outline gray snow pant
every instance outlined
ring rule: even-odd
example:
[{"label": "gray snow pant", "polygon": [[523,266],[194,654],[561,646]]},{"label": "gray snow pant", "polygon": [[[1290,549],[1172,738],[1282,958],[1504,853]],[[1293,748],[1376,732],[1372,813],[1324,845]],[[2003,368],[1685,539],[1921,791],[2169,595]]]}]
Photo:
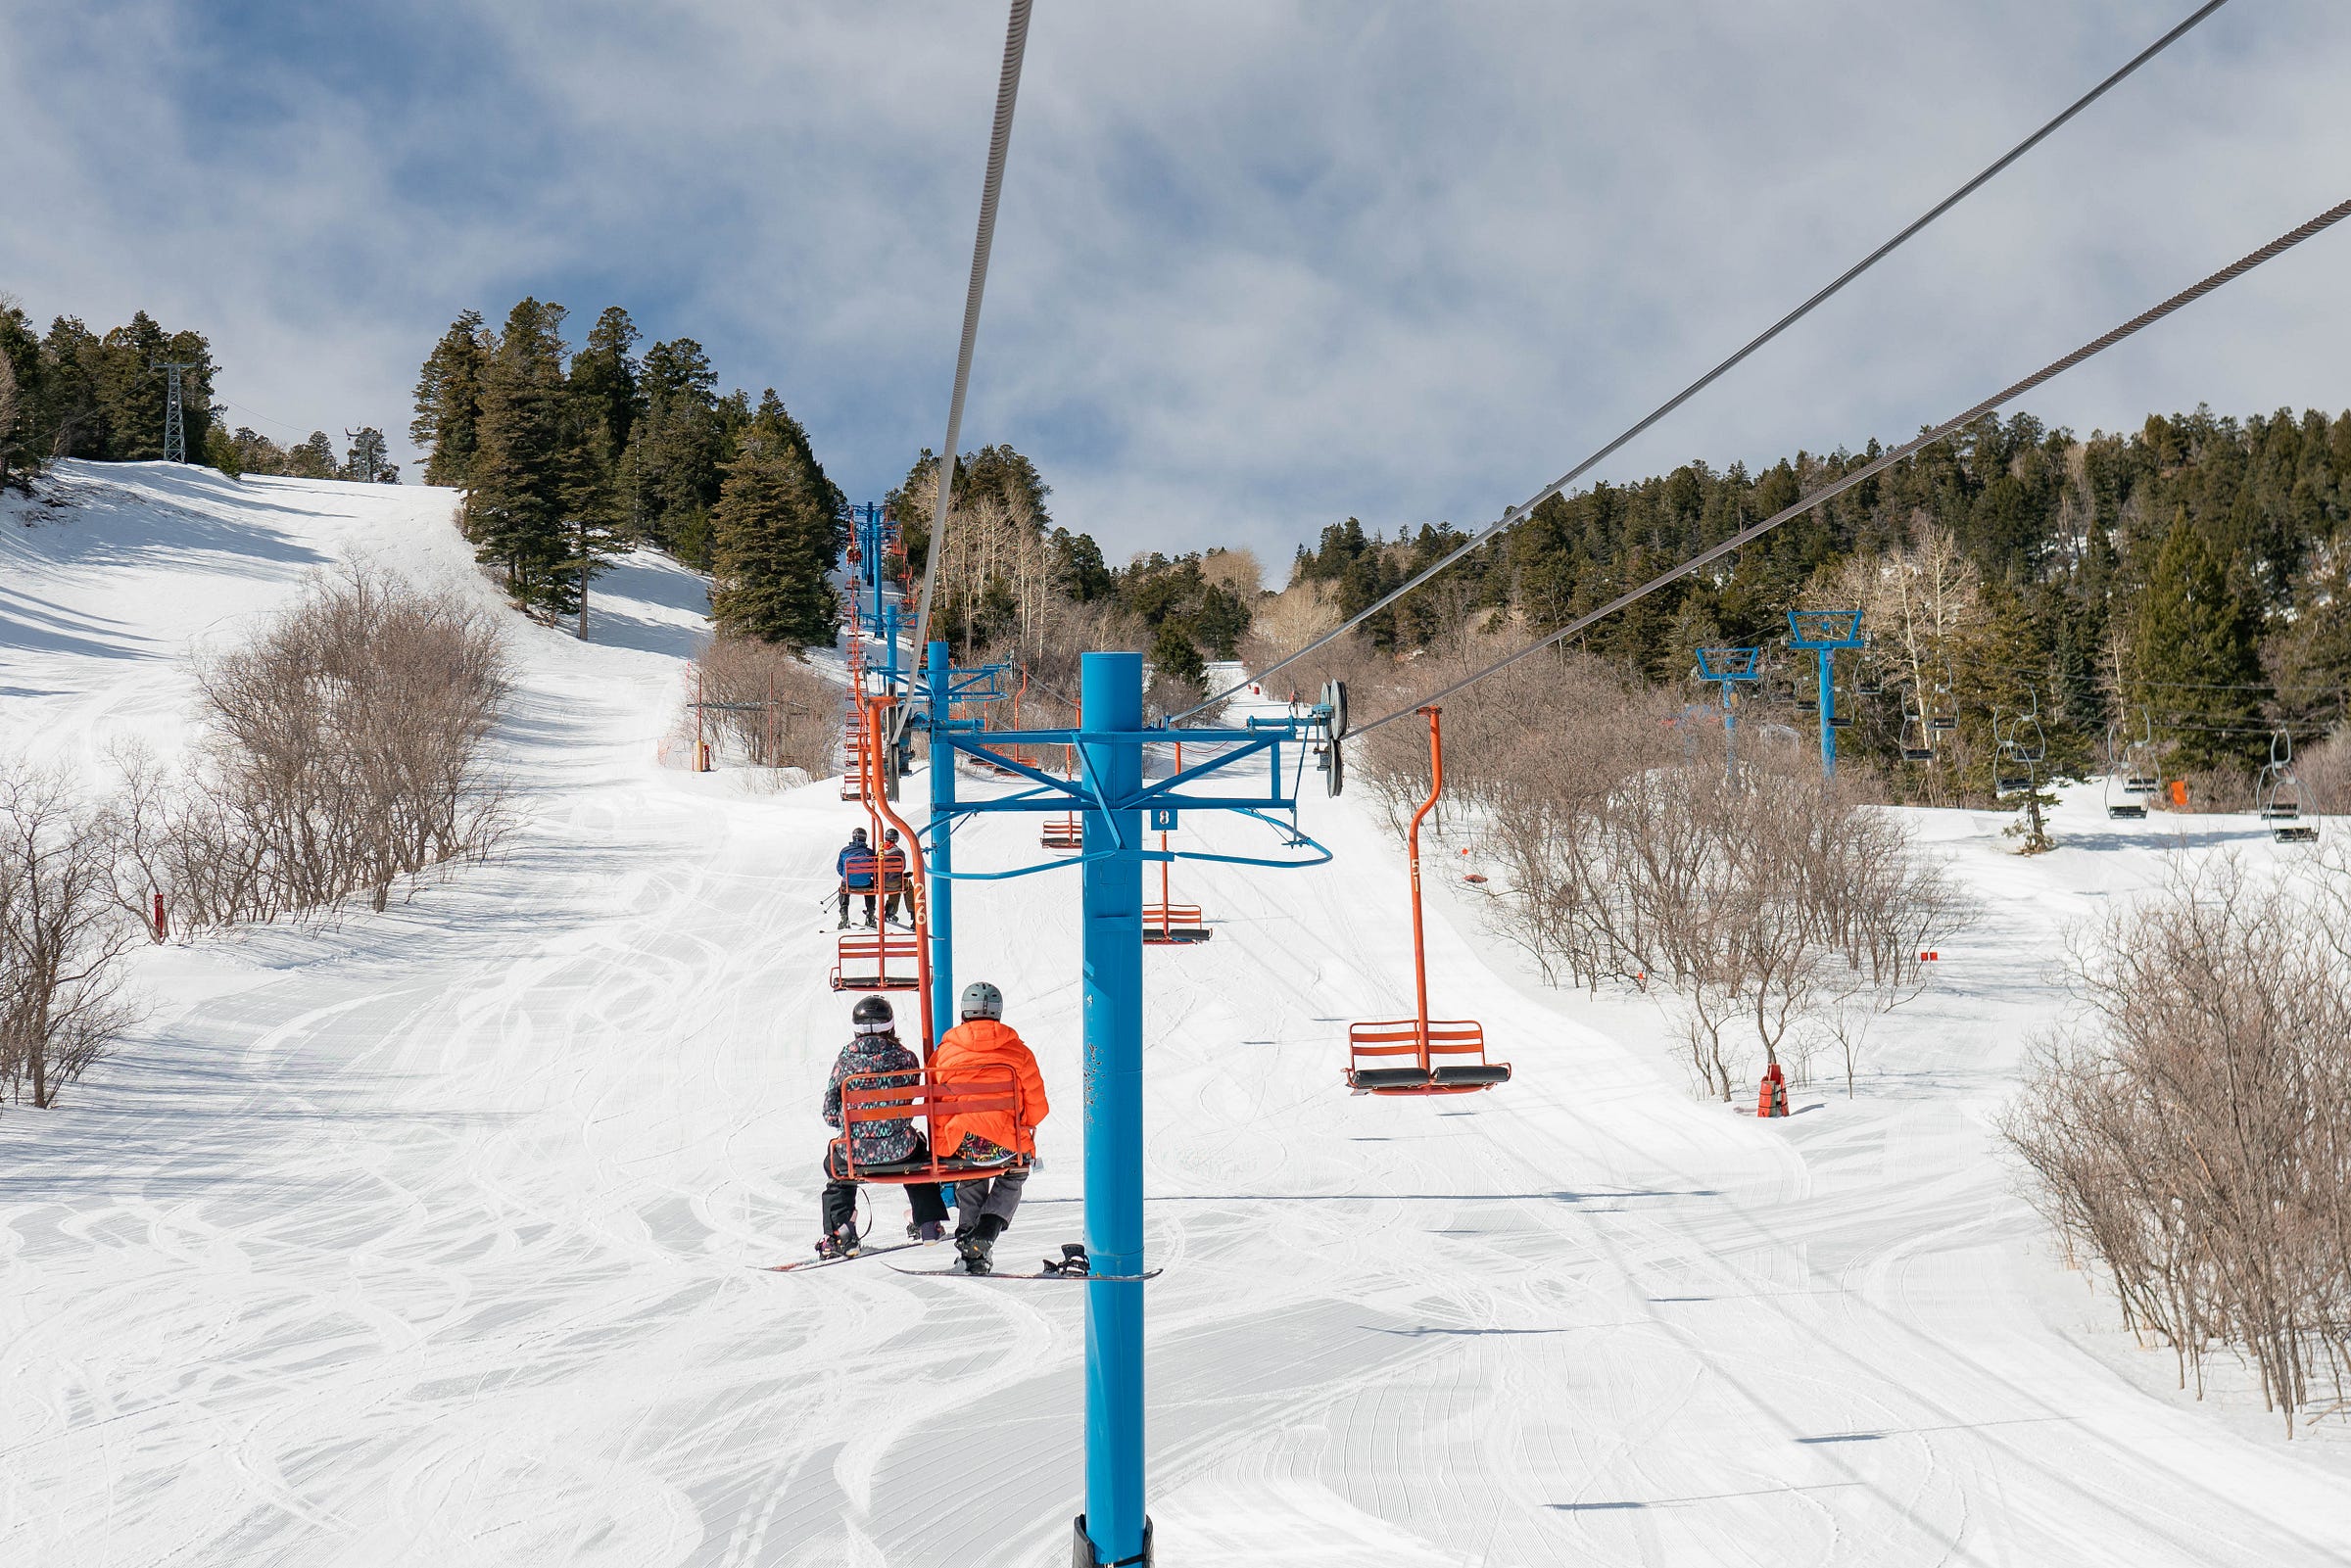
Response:
[{"label": "gray snow pant", "polygon": [[972,1234],[984,1214],[996,1216],[1002,1228],[1008,1229],[1019,1205],[1029,1172],[1024,1168],[989,1177],[961,1181],[955,1184],[956,1236],[960,1237]]}]

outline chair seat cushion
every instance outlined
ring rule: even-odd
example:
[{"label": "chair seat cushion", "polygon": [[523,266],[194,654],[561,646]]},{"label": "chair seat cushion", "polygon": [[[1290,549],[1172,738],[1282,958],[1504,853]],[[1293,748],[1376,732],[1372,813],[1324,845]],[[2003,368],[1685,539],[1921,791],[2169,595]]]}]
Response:
[{"label": "chair seat cushion", "polygon": [[1355,1087],[1368,1089],[1418,1087],[1430,1082],[1429,1074],[1416,1066],[1408,1068],[1370,1069],[1356,1069],[1350,1074],[1350,1081]]}]

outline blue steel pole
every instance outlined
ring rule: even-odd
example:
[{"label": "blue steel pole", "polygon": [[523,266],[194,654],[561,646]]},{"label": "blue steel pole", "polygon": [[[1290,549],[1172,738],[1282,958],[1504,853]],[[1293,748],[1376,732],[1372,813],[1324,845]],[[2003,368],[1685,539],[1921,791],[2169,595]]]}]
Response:
[{"label": "blue steel pole", "polygon": [[1732,683],[1724,681],[1720,683],[1721,704],[1724,717],[1726,747],[1726,777],[1735,777],[1735,733],[1736,719],[1732,701]]},{"label": "blue steel pole", "polygon": [[947,718],[949,680],[947,643],[935,640],[928,645],[928,677],[931,716],[929,758],[932,814],[928,879],[933,1016],[941,1031],[956,1018],[952,956],[952,862],[950,814],[956,799],[953,748],[943,742],[942,728]]},{"label": "blue steel pole", "polygon": [[1817,650],[1818,670],[1818,700],[1821,753],[1824,778],[1833,778],[1836,764],[1834,730],[1831,722],[1833,711],[1833,649],[1824,647]]},{"label": "blue steel pole", "polygon": [[[1083,818],[1084,1231],[1092,1269],[1107,1276],[1142,1272],[1141,812],[1128,809],[1114,816],[1090,809]],[[1143,1285],[1096,1278],[1086,1286],[1086,1466],[1084,1531],[1099,1564],[1139,1560],[1145,1544],[1144,1472]],[[1132,652],[1088,652],[1081,656],[1082,752],[1107,798],[1131,798],[1142,784],[1142,743],[1094,737],[1141,730],[1142,655]]]}]

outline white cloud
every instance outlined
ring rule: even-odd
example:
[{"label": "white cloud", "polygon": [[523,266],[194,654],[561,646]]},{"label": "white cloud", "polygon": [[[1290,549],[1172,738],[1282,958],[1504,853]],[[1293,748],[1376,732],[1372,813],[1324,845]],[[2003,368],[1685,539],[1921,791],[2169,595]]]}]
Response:
[{"label": "white cloud", "polygon": [[[2182,16],[2188,0],[1786,0],[1782,3],[1086,6],[1037,9],[965,439],[1027,450],[1056,486],[1056,515],[1099,534],[1110,553],[1244,541],[1274,557],[1329,520],[1481,522],[1550,478],[1815,287]],[[852,494],[878,494],[941,431],[1003,20],[995,6],[445,3],[382,27],[386,92],[319,64],[343,39],[256,28],[247,59],[224,65],[178,7],[139,0],[85,27],[0,17],[1,136],[26,173],[8,199],[41,214],[0,232],[0,280],[33,307],[112,322],[138,307],[213,333],[228,398],[301,425],[404,424],[416,359],[458,308],[497,313],[526,290],[564,300],[582,324],[604,303],[628,304],[650,332],[702,338],[729,383],[780,387]],[[2351,17],[2318,0],[2238,1],[1836,303],[1608,465],[1611,477],[1908,434],[2351,192],[2351,144],[2337,130]],[[2351,235],[2333,235],[2030,400],[2054,422],[2128,427],[2152,409],[2351,404],[2335,280]],[[349,7],[348,46],[370,46],[367,8]]]}]

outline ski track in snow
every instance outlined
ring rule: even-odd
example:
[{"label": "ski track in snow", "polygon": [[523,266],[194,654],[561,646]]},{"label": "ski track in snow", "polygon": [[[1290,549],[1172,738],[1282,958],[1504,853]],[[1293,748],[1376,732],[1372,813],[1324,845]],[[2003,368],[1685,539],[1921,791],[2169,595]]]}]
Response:
[{"label": "ski track in snow", "polygon": [[[831,857],[855,815],[829,781],[769,796],[653,765],[701,610],[698,580],[649,555],[598,584],[593,641],[517,626],[520,689],[502,742],[526,809],[511,854],[376,915],[141,954],[150,1022],[52,1113],[0,1114],[0,1558],[33,1564],[1061,1564],[1081,1492],[1082,1291],[906,1279],[874,1262],[783,1277],[746,1267],[803,1257],[815,1228],[820,1094],[847,1011],[829,988]],[[1147,1096],[1152,1504],[1164,1561],[1197,1564],[2278,1564],[2351,1560],[2351,1444],[2326,1423],[2288,1447],[2265,1424],[2169,1393],[2169,1355],[2132,1350],[2022,1205],[1991,1126],[2029,1036],[2058,1006],[2042,962],[2062,922],[2157,875],[2165,824],[2106,824],[2088,795],[2059,813],[2069,848],[2030,863],[2000,854],[1991,815],[1917,814],[1991,905],[1925,997],[1885,1022],[1861,1099],[1815,1087],[1768,1125],[1688,1098],[1647,1003],[1542,990],[1435,877],[1431,992],[1440,1013],[1478,1016],[1518,1077],[1494,1094],[1416,1102],[1348,1097],[1338,1083],[1346,1021],[1396,1014],[1411,995],[1400,851],[1366,801],[1307,804],[1336,863],[1297,874],[1179,864],[1176,889],[1216,923],[1208,945],[1148,952]],[[448,522],[451,493],[64,463],[80,507],[0,532],[0,744],[88,764],[112,736],[183,744],[188,660],[337,560],[362,555],[495,601]],[[1075,872],[958,888],[961,973],[1000,983],[1057,1103],[1008,1259],[1050,1251],[1081,1222],[1076,881]],[[958,841],[967,870],[1033,858],[1034,819],[988,817]],[[1264,849],[1263,829],[1193,819],[1193,843]],[[2196,839],[2273,852],[2245,824],[2200,818]],[[878,1191],[878,1234],[904,1222],[898,1196]]]}]

